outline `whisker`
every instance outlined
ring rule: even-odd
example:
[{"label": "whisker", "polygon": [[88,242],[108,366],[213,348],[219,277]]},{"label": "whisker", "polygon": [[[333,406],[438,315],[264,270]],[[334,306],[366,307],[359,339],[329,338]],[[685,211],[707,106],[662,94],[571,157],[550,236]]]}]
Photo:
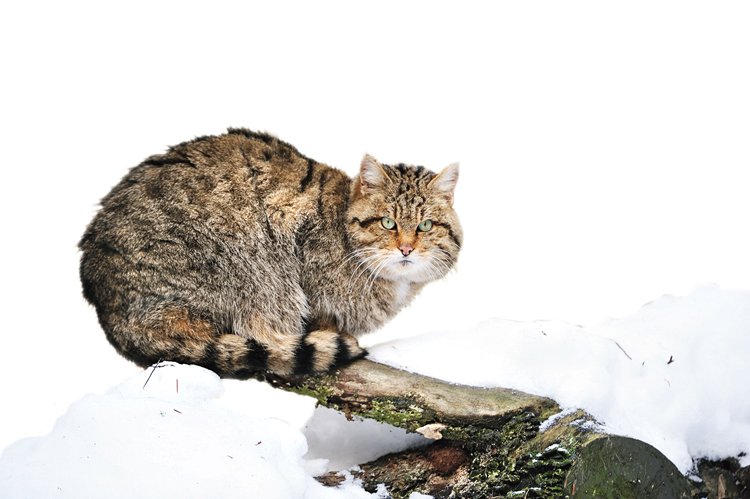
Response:
[{"label": "whisker", "polygon": [[427,275],[434,280],[441,278],[448,274],[453,268],[452,261],[447,259],[442,253],[431,253],[428,262]]},{"label": "whisker", "polygon": [[366,294],[370,293],[375,283],[383,269],[390,263],[390,258],[387,256],[383,256],[381,261],[378,266],[377,266],[368,280]]},{"label": "whisker", "polygon": [[[361,260],[359,264],[353,271],[348,283],[347,292],[349,295],[353,294],[353,287],[368,270],[372,272],[374,267],[377,267],[380,256],[379,257],[379,253],[380,252],[367,256]],[[375,262],[374,266],[371,264]]]},{"label": "whisker", "polygon": [[354,267],[350,273],[353,277],[364,265],[366,267],[370,259],[377,254],[378,250],[374,248],[361,248],[352,251],[346,255],[339,265],[337,266],[336,271],[342,270],[345,266],[349,265]]}]

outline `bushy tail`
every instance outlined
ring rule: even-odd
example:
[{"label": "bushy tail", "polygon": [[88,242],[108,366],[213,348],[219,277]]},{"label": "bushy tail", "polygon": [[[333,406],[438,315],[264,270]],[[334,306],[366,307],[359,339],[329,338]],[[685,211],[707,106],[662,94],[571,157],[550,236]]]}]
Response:
[{"label": "bushy tail", "polygon": [[206,339],[159,339],[140,344],[137,348],[132,344],[125,346],[109,338],[121,354],[140,365],[146,367],[160,361],[171,361],[186,364],[195,364],[211,370],[224,378],[246,379],[252,377],[254,373],[267,370],[280,375],[308,375],[325,373],[366,355],[366,351],[359,346],[354,337],[328,330],[316,330],[297,338],[290,338],[282,345],[265,345],[253,339],[247,339],[234,334],[223,334]]},{"label": "bushy tail", "polygon": [[164,359],[196,364],[209,369],[226,378],[246,379],[259,371],[268,370],[280,375],[300,375],[323,374],[366,355],[366,351],[359,346],[355,338],[332,331],[317,330],[290,341],[291,345],[264,345],[253,339],[246,339],[234,334],[220,335],[203,347],[201,358],[189,355],[181,359]]}]

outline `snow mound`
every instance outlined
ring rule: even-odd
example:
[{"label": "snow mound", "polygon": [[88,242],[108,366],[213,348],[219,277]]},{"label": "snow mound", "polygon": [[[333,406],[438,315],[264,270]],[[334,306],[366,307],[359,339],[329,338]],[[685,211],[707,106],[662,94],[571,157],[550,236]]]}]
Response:
[{"label": "snow mound", "polygon": [[325,462],[303,460],[308,444],[299,429],[282,420],[266,417],[261,406],[258,416],[230,409],[238,403],[226,394],[224,384],[213,372],[194,366],[163,364],[155,369],[149,369],[102,395],[91,395],[73,404],[48,436],[21,440],[7,448],[0,458],[0,497],[139,498],[181,497],[186,498],[223,497],[303,498],[309,499],[373,497],[350,479],[337,489],[327,488],[316,482],[311,473],[324,472]]},{"label": "snow mound", "polygon": [[[0,497],[119,498],[208,497],[319,498],[388,497],[384,487],[369,495],[351,475],[337,488],[325,488],[312,477],[423,443],[423,439],[371,421],[352,422],[325,408],[316,409],[314,399],[286,393],[259,382],[224,380],[200,367],[166,363],[143,372],[102,395],[90,395],[72,405],[47,436],[22,440],[8,447],[0,457]],[[750,411],[747,375],[750,346],[750,292],[706,287],[684,297],[667,296],[645,306],[633,316],[587,327],[549,321],[521,322],[493,319],[467,331],[435,333],[370,347],[372,359],[453,382],[482,386],[503,386],[554,398],[564,409],[583,408],[600,421],[606,431],[643,440],[657,447],[685,473],[690,472],[695,459],[738,457],[743,465],[750,464]]]},{"label": "snow mound", "polygon": [[370,347],[370,357],[374,360],[453,382],[482,386],[504,386],[554,398],[563,408],[584,408],[604,424],[606,431],[643,440],[658,448],[685,474],[691,470],[694,459],[705,457],[715,459],[738,456],[743,464],[750,464],[750,390],[747,380],[750,355],[750,292],[722,290],[716,287],[703,287],[684,297],[666,296],[645,306],[633,316],[589,327],[546,321],[524,323],[494,319],[466,331],[431,334]]}]

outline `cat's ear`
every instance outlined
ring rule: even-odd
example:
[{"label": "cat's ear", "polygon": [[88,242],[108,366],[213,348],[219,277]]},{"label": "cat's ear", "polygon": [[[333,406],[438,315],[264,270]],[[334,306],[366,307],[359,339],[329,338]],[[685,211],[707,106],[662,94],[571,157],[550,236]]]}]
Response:
[{"label": "cat's ear", "polygon": [[384,185],[387,179],[386,174],[382,166],[375,158],[368,154],[367,153],[362,160],[360,167],[360,173],[359,177],[360,187],[360,191],[362,194],[366,194]]},{"label": "cat's ear", "polygon": [[443,169],[434,179],[430,181],[429,186],[438,193],[446,198],[452,206],[455,187],[457,183],[459,175],[459,163],[452,163]]}]

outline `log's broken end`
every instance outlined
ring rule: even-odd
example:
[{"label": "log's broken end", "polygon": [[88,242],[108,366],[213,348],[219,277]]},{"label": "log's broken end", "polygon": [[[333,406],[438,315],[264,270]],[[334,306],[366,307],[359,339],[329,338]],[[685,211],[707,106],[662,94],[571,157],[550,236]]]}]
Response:
[{"label": "log's broken end", "polygon": [[[583,498],[598,497],[680,499],[692,498],[691,487],[688,481],[668,459],[654,447],[642,441],[626,437],[610,435],[597,435],[577,450],[574,460],[565,480],[564,489],[569,496]],[[606,495],[602,495],[602,491],[606,491]]]}]

